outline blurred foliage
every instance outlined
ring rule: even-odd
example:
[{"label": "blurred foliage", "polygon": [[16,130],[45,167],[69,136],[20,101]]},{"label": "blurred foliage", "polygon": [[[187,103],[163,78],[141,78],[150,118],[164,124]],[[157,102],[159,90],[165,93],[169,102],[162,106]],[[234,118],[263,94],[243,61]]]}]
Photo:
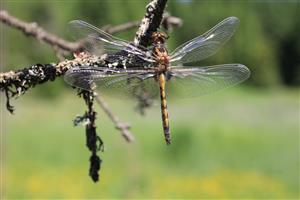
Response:
[{"label": "blurred foliage", "polygon": [[105,142],[105,152],[100,154],[103,161],[100,173],[100,183],[94,184],[88,176],[88,152],[85,147],[84,127],[73,127],[70,119],[86,109],[81,100],[69,92],[58,99],[49,101],[29,95],[16,103],[18,108],[16,116],[6,113],[4,127],[10,134],[3,135],[5,147],[5,161],[1,167],[4,168],[5,198],[10,199],[88,199],[125,199],[177,198],[252,199],[299,199],[299,156],[298,95],[295,91],[281,90],[267,92],[248,88],[236,88],[225,92],[186,102],[169,101],[170,120],[173,144],[167,147],[164,141],[158,106],[149,111],[145,117],[141,117],[132,111],[132,103],[126,100],[103,96],[122,120],[130,122],[137,141],[127,144],[106,116],[99,111],[98,131]]},{"label": "blurred foliage", "polygon": [[[144,119],[132,111],[133,105],[128,101],[107,97],[107,101],[120,117],[131,124],[136,137],[136,142],[128,146],[102,112],[98,113],[98,130],[105,142],[106,150],[102,155],[103,162],[99,183],[94,185],[88,176],[88,152],[85,147],[84,128],[72,127],[72,118],[86,109],[81,99],[77,98],[63,90],[64,82],[60,80],[37,87],[21,100],[13,102],[17,109],[17,114],[13,116],[5,112],[3,129],[13,134],[4,134],[5,164],[0,167],[6,171],[4,178],[6,197],[18,199],[23,198],[156,198],[242,198],[299,199],[299,92],[283,86],[299,86],[300,68],[299,3],[288,1],[223,1],[169,0],[167,11],[183,20],[184,26],[171,32],[168,44],[170,50],[208,30],[226,17],[235,16],[241,20],[240,27],[233,38],[215,55],[198,65],[229,63],[243,63],[251,69],[253,76],[246,82],[253,87],[236,88],[222,93],[182,102],[170,102],[169,106],[173,144],[166,147],[163,138],[159,107],[149,111]],[[110,24],[115,25],[134,20],[140,20],[144,14],[146,0],[116,0],[96,1],[92,0],[52,1],[43,1],[5,0],[4,7],[13,15],[26,21],[35,21],[47,30],[67,39],[71,40],[67,27],[68,22],[75,19],[81,19],[100,27]],[[5,26],[2,33],[6,38],[0,46],[5,56],[5,70],[22,68],[37,63],[59,62],[52,48],[24,35],[17,30]],[[115,35],[129,41],[133,39],[136,29]],[[39,100],[36,96],[55,97],[60,92],[61,98]]]},{"label": "blurred foliage", "polygon": [[[234,37],[215,55],[198,65],[229,63],[243,63],[251,69],[252,75],[248,82],[257,86],[272,87],[281,85],[294,86],[300,86],[300,41],[299,1],[282,1],[278,2],[270,1],[218,1],[174,0],[168,3],[167,11],[176,16],[182,18],[184,25],[170,34],[168,44],[170,51],[182,43],[204,33],[226,17],[235,16],[241,20],[240,27]],[[145,6],[148,1],[134,0],[123,1],[119,0],[109,1],[82,1],[78,0],[66,1],[14,1],[4,1],[4,7],[13,15],[27,21],[36,21],[47,30],[70,40],[70,34],[67,29],[68,22],[74,19],[81,19],[100,27],[110,24],[115,25],[134,20],[139,20],[143,17]],[[8,40],[4,46],[7,56],[5,70],[21,68],[36,63],[58,62],[54,51],[47,45],[41,45],[36,39],[24,37],[19,31],[6,27],[4,33]],[[133,40],[135,29],[116,36],[129,40]],[[61,87],[62,83],[50,87]]]},{"label": "blurred foliage", "polygon": [[[214,63],[225,63],[234,62],[243,63],[251,69],[252,73],[250,80],[253,84],[260,86],[273,86],[278,84],[295,85],[299,85],[300,65],[300,38],[298,37],[300,30],[298,17],[299,13],[299,3],[280,3],[257,1],[248,2],[238,1],[191,1],[180,6],[173,1],[169,5],[172,14],[178,15],[184,19],[184,26],[180,30],[176,31],[176,40],[180,43],[196,36],[203,32],[202,30],[206,30],[218,21],[229,16],[237,16],[241,21],[239,29],[231,40],[220,51],[217,55],[208,60]],[[292,40],[293,45],[288,49],[282,49],[286,40]],[[283,54],[282,51],[289,51],[290,53]],[[196,12],[189,12],[194,9]],[[288,59],[290,62],[283,62]]]}]

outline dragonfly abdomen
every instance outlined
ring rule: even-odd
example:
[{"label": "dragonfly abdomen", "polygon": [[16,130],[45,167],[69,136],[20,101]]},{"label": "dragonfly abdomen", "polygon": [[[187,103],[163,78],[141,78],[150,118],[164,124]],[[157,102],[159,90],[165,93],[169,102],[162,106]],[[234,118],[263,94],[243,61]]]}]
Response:
[{"label": "dragonfly abdomen", "polygon": [[167,144],[170,144],[171,142],[169,127],[169,118],[168,114],[167,105],[165,89],[166,79],[164,73],[161,73],[159,76],[159,84],[160,90],[161,108],[162,122],[165,138]]}]

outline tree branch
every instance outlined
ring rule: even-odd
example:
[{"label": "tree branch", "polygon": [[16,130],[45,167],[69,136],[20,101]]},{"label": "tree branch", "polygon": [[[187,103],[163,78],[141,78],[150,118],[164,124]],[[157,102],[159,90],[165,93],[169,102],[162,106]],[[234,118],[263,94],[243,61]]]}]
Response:
[{"label": "tree branch", "polygon": [[142,20],[138,30],[134,39],[134,44],[139,45],[145,46],[146,47],[150,45],[151,43],[151,37],[150,37],[153,32],[157,31],[161,23],[163,18],[163,14],[167,1],[168,0],[152,0],[146,7],[146,12],[144,17]]},{"label": "tree branch", "polygon": [[[69,69],[75,66],[107,66],[108,64],[105,60],[105,56],[100,57],[83,54],[79,57],[77,57],[73,60],[66,60],[61,62],[57,64],[45,64],[47,65],[40,64],[34,65],[28,68],[16,71],[17,72],[12,71],[4,73],[0,73],[0,89],[5,91],[7,99],[7,103],[6,108],[11,112],[13,112],[13,107],[10,105],[9,100],[11,97],[18,96],[25,93],[29,89],[35,85],[44,83],[48,81],[54,81],[56,77],[62,76]],[[129,130],[130,126],[124,126],[125,122],[120,122],[117,116],[114,115],[106,103],[102,100],[96,102],[103,108],[105,112],[116,126],[116,128],[120,130],[122,135],[126,141],[130,142],[134,140],[133,136]]]},{"label": "tree branch", "polygon": [[[47,32],[35,23],[31,23],[25,22],[11,15],[5,10],[0,10],[0,21],[12,27],[20,30],[27,35],[32,36],[39,40],[47,43],[51,45],[62,62],[57,64],[49,64],[45,65],[39,64],[14,72],[12,71],[4,73],[0,73],[0,90],[6,90],[6,97],[23,94],[32,86],[43,83],[49,80],[54,80],[56,76],[62,76],[66,70],[58,69],[62,66],[67,66],[73,62],[69,61],[67,65],[65,61],[63,61],[63,55],[60,50],[72,52],[75,52],[83,48],[80,43],[71,43],[53,34]],[[145,16],[136,35],[135,41],[139,44],[142,43],[145,38],[149,40],[149,30],[155,31],[161,22],[154,19],[158,19],[161,20],[163,12],[162,11],[165,6],[166,1],[158,0],[153,0],[147,7]],[[139,22],[135,21],[136,22],[130,22],[115,26],[109,26],[104,29],[110,33],[115,33],[129,29],[137,26]],[[162,24],[166,29],[170,29],[174,26],[176,27],[181,26],[182,22],[179,18],[167,14],[163,19]],[[9,98],[7,98],[7,109],[11,112],[13,112],[13,108],[9,102]],[[142,109],[146,106],[140,106],[142,105],[149,105],[143,102],[138,106]],[[14,85],[16,91],[14,91],[9,88]],[[56,70],[54,66],[59,66]],[[26,76],[26,80],[21,79]],[[44,66],[48,69],[43,69]],[[74,64],[69,66],[75,66]],[[37,74],[38,71],[41,74]],[[21,84],[20,80],[23,80]],[[13,95],[9,95],[10,92]],[[136,36],[140,35],[140,37]],[[43,72],[47,71],[47,73]]]},{"label": "tree branch", "polygon": [[[4,90],[7,97],[7,109],[11,112],[13,112],[13,108],[9,102],[9,98],[23,94],[29,89],[35,86],[35,85],[44,83],[48,81],[54,81],[56,77],[62,76],[67,70],[74,66],[79,66],[92,65],[106,67],[117,60],[112,59],[105,59],[107,56],[98,57],[86,55],[82,57],[78,57],[73,60],[65,60],[57,64],[38,64],[19,70],[0,73],[0,90]],[[53,34],[49,33],[35,23],[28,23],[10,15],[6,10],[0,10],[0,21],[10,26],[18,29],[27,35],[34,37],[41,41],[48,43],[59,53],[57,49],[73,52],[80,50],[83,47],[78,43],[72,43],[64,40]],[[163,18],[163,11],[166,5],[167,0],[154,0],[146,6],[146,13],[140,25],[135,38],[135,44],[147,44],[150,40],[150,33],[157,30],[163,19],[163,23],[166,28],[174,26],[180,26],[182,23],[180,19],[167,15]],[[96,102],[98,102],[115,124],[116,127],[121,130],[122,134],[127,141],[133,139],[133,136],[129,136],[128,127],[119,122],[109,109],[105,102],[102,100]],[[114,33],[130,29],[137,26],[139,22],[130,22],[117,26],[107,27],[106,31],[110,33]]]},{"label": "tree branch", "polygon": [[[46,31],[36,23],[34,22],[29,23],[15,17],[11,15],[5,10],[0,10],[0,21],[5,24],[17,29],[21,31],[28,36],[34,37],[41,42],[44,42],[51,45],[57,53],[59,53],[59,49],[64,51],[71,52],[78,52],[83,50],[82,44],[78,42],[70,42],[58,37],[57,35],[50,33]],[[129,30],[138,26],[139,26],[140,22],[138,21],[134,21],[114,26],[106,26],[102,29],[108,33],[112,34],[124,31]],[[172,27],[178,27],[182,25],[182,19],[173,16],[167,15],[163,18],[163,23],[164,28],[168,29],[172,29]],[[62,60],[61,54],[59,56],[60,60]]]},{"label": "tree branch", "polygon": [[56,46],[61,49],[67,51],[71,52],[75,52],[81,48],[80,44],[78,43],[74,43],[68,42],[60,38],[53,34],[46,31],[42,28],[36,23],[35,22],[29,23],[28,23],[10,15],[7,11],[1,9],[0,14],[0,21],[1,21],[6,24],[17,29],[18,29],[28,36],[30,36],[34,37],[40,41],[46,42],[52,46]]},{"label": "tree branch", "polygon": [[[62,76],[67,70],[74,66],[94,65],[98,66],[103,65],[105,61],[96,57],[92,58],[88,56],[83,57],[79,57],[71,61],[65,60],[57,64],[38,64],[15,72],[11,71],[4,73],[0,73],[0,90],[4,90],[7,98],[6,108],[12,113],[14,110],[10,103],[10,97],[19,96],[35,85],[44,83],[50,80],[54,81],[56,77]],[[1,10],[0,13],[0,21],[5,23],[24,32],[26,34],[34,37],[51,45],[58,54],[60,49],[72,52],[79,50],[81,48],[80,43],[72,43],[64,40],[53,34],[47,32],[40,27],[35,23],[28,23],[10,15],[5,11]],[[119,124],[126,124],[119,121],[112,121],[121,132],[126,141],[130,142],[134,140],[134,136],[129,131],[130,126],[124,127]],[[130,23],[113,27],[109,27],[108,31],[113,33],[129,29],[138,25]],[[97,101],[101,108],[105,107],[105,114],[109,113],[109,118],[118,119],[110,110],[110,109],[107,105],[103,106],[104,100],[100,101]]]},{"label": "tree branch", "polygon": [[[109,68],[112,64],[115,66],[124,66],[124,62],[128,68],[135,66],[144,66],[134,55],[129,56],[128,53],[122,51],[115,54],[106,54],[101,57],[82,53],[76,55],[74,60],[65,60],[58,63],[44,64],[38,64],[19,70],[0,73],[0,90],[5,92],[7,99],[7,109],[13,113],[13,108],[9,102],[10,97],[18,96],[25,93],[28,90],[36,85],[44,83],[48,81],[53,81],[58,77],[64,75],[66,71],[76,66],[96,66]],[[96,124],[95,126],[96,113],[93,107],[94,97],[101,107],[121,132],[123,137],[128,141],[133,141],[134,137],[130,134],[128,125],[120,121],[110,110],[102,98],[94,93],[82,90],[79,94],[83,97],[89,109],[84,116],[90,122],[86,125],[87,145],[92,154],[90,158],[90,175],[94,181],[98,180],[99,176],[98,172],[100,168],[101,160],[97,152],[103,145],[102,141],[96,132]],[[82,50],[82,44],[78,43],[72,43],[64,40],[53,34],[49,33],[35,23],[28,23],[10,15],[3,9],[0,13],[0,21],[10,26],[18,29],[27,35],[34,37],[38,40],[49,44],[53,47],[59,56],[61,57],[59,50],[70,52],[77,52]],[[153,0],[146,6],[146,13],[141,23],[134,39],[134,44],[138,46],[141,45],[146,47],[151,44],[151,34],[157,30],[162,22],[163,18],[163,13],[168,0]],[[137,26],[138,22],[130,22],[114,27],[107,27],[105,30],[110,33],[120,32]],[[163,24],[166,29],[174,25],[180,25],[182,21],[167,16],[164,20]]]},{"label": "tree branch", "polygon": [[107,115],[115,125],[116,128],[120,130],[123,137],[129,142],[135,141],[133,136],[129,131],[130,125],[129,125],[126,123],[120,121],[119,118],[114,115],[109,108],[107,104],[102,98],[102,97],[96,94],[95,93],[95,97],[96,101],[101,107]]}]

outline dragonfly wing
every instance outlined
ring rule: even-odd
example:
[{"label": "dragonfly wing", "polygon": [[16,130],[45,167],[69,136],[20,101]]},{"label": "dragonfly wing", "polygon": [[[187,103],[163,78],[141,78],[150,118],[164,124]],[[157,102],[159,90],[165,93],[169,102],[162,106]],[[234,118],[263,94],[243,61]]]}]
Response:
[{"label": "dragonfly wing", "polygon": [[235,17],[229,17],[224,20],[208,31],[202,35],[195,38],[185,43],[177,48],[171,53],[170,58],[170,63],[173,65],[195,62],[200,61],[212,55],[217,52],[224,43],[232,37],[237,28],[239,23],[239,19]]},{"label": "dragonfly wing", "polygon": [[[155,62],[154,58],[145,47],[137,47],[130,43],[124,40],[115,37],[96,27],[86,22],[79,20],[74,20],[69,23],[69,28],[75,40],[80,40],[83,44],[85,50],[92,54],[96,55],[100,55],[104,53],[114,53],[122,51],[126,51],[127,53],[134,54],[144,60],[148,62]],[[105,52],[101,52],[102,49]]]},{"label": "dragonfly wing", "polygon": [[250,75],[250,71],[246,66],[239,64],[222,64],[224,65],[219,65],[200,67],[189,67],[187,66],[175,68],[171,68],[170,73],[170,83],[168,84],[169,90],[174,91],[178,95],[185,97],[189,97],[212,93],[235,85],[247,79]]},{"label": "dragonfly wing", "polygon": [[100,92],[117,92],[123,94],[137,95],[140,91],[143,87],[149,94],[153,95],[157,89],[155,89],[157,86],[154,76],[155,76],[154,71],[150,70],[142,69],[111,69],[103,67],[85,66],[78,66],[72,68],[67,71],[64,77],[65,81],[69,84],[75,87],[90,91],[94,89],[100,90]]}]

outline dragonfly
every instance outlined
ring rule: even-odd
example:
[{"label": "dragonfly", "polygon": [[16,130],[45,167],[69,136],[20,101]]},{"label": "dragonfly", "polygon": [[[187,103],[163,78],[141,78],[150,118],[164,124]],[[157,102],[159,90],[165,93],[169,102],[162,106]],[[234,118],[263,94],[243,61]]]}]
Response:
[{"label": "dragonfly", "polygon": [[99,56],[100,49],[104,49],[104,53],[111,54],[115,54],[115,58],[125,59],[117,52],[125,52],[130,56],[132,55],[142,60],[143,65],[137,63],[128,67],[125,62],[109,64],[108,67],[92,66],[76,66],[68,70],[64,77],[65,81],[71,85],[86,90],[92,90],[92,84],[103,88],[111,88],[116,87],[123,90],[128,90],[132,91],[132,88],[137,88],[141,86],[147,86],[154,85],[157,89],[160,97],[162,124],[165,140],[167,144],[171,143],[169,116],[167,107],[166,92],[166,87],[173,84],[175,85],[180,84],[185,92],[190,85],[196,85],[200,90],[199,94],[208,94],[237,84],[247,79],[250,75],[250,70],[245,66],[241,64],[224,64],[208,66],[195,66],[186,64],[198,62],[216,53],[234,34],[239,24],[239,19],[235,17],[228,17],[203,34],[177,47],[172,53],[168,53],[166,45],[167,35],[162,32],[152,32],[151,37],[152,45],[148,48],[141,46],[137,46],[127,41],[115,37],[86,22],[79,20],[70,21],[70,28],[76,39],[80,39],[85,38],[84,49],[90,54]]}]

